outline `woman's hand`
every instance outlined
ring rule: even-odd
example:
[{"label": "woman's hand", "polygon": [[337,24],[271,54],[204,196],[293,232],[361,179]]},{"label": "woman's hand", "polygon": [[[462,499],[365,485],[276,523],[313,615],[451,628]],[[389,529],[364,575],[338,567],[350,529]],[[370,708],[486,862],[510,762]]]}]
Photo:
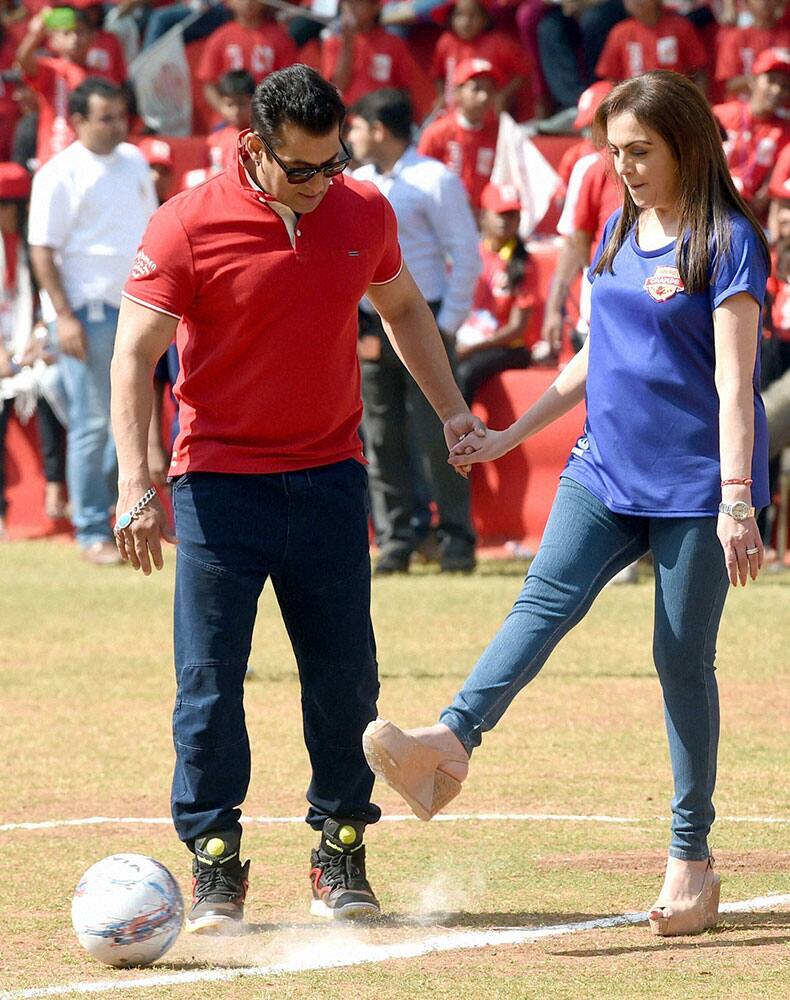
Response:
[{"label": "woman's hand", "polygon": [[718,514],[717,534],[724,551],[728,577],[733,586],[741,585],[745,586],[749,577],[754,581],[763,565],[764,549],[755,519],[751,517],[739,522],[727,514]]},{"label": "woman's hand", "polygon": [[455,467],[467,467],[473,464],[495,460],[508,452],[514,445],[508,431],[498,431],[488,428],[485,438],[470,435],[461,440],[450,450],[448,462]]}]

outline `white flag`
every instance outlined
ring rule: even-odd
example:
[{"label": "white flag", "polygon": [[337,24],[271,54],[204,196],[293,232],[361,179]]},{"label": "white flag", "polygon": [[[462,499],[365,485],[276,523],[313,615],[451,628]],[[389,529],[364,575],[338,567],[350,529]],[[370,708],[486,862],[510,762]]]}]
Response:
[{"label": "white flag", "polygon": [[159,134],[173,136],[189,136],[192,130],[192,100],[191,75],[184,48],[183,35],[183,26],[191,22],[187,20],[177,25],[137,56],[129,66],[129,75],[136,93],[139,113],[148,127]]},{"label": "white flag", "polygon": [[527,127],[517,124],[509,114],[503,112],[499,118],[499,130],[494,165],[491,177],[492,183],[514,185],[518,191],[522,208],[519,235],[525,241],[546,213],[560,181],[559,176],[530,139]]}]

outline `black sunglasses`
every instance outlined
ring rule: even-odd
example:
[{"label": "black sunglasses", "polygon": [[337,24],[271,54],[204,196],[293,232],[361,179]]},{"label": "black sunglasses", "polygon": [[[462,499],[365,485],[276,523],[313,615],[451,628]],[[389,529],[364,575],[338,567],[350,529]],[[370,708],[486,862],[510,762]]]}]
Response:
[{"label": "black sunglasses", "polygon": [[279,157],[266,139],[260,133],[255,133],[262,142],[275,161],[283,171],[289,184],[296,185],[306,183],[319,173],[328,178],[334,177],[343,172],[351,161],[352,155],[341,138],[339,137],[340,145],[346,155],[342,158],[319,167],[288,167]]}]

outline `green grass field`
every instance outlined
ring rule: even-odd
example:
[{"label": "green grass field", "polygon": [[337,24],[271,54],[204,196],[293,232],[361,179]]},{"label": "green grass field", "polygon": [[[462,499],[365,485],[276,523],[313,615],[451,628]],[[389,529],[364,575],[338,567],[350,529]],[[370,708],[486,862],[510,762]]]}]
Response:
[{"label": "green grass field", "polygon": [[[255,932],[233,940],[181,938],[167,955],[148,970],[120,971],[98,965],[81,950],[71,930],[69,908],[74,887],[85,868],[105,855],[126,850],[148,854],[167,864],[188,896],[189,857],[168,824],[115,823],[0,830],[4,877],[0,883],[0,998],[74,983],[137,982],[106,995],[125,998],[330,998],[384,1000],[403,997],[492,998],[776,998],[790,994],[790,904],[725,916],[719,928],[698,938],[652,939],[645,924],[583,931],[515,944],[453,950],[342,968],[243,975],[218,981],[186,981],[190,973],[358,959],[369,946],[425,942],[425,938],[505,927],[535,929],[647,909],[660,887],[667,836],[670,781],[658,684],[650,660],[653,585],[646,573],[639,585],[606,590],[585,622],[569,636],[474,759],[470,779],[448,813],[624,817],[628,823],[558,819],[383,822],[367,831],[369,874],[389,917],[379,926],[343,929],[309,918],[308,859],[315,835],[303,824],[248,823],[244,850],[253,860],[247,914]],[[0,547],[0,691],[3,767],[0,826],[95,817],[167,818],[171,763],[170,716],[173,691],[170,632],[173,553],[163,572],[147,580],[125,568],[100,570],[81,563],[69,544],[22,542]],[[723,881],[723,902],[790,892],[790,803],[788,799],[790,692],[790,575],[785,572],[731,594],[719,642],[722,731],[714,847]],[[374,583],[374,611],[382,677],[381,714],[407,726],[429,723],[452,696],[518,593],[523,564],[487,563],[472,577],[446,578],[428,570]],[[262,599],[245,704],[253,747],[253,780],[244,811],[251,817],[300,817],[309,773],[302,741],[296,668],[270,591]],[[386,815],[403,815],[408,809],[388,788],[375,789]],[[181,977],[174,983],[143,986],[155,975]]]}]

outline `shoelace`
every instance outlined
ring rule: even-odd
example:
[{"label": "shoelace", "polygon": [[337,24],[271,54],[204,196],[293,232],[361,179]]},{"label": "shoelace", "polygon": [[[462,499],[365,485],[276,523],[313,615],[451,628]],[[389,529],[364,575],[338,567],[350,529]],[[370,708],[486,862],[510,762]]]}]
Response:
[{"label": "shoelace", "polygon": [[225,897],[227,901],[233,901],[241,892],[243,887],[241,873],[231,873],[225,866],[200,866],[197,877],[196,895],[201,897],[209,895]]},{"label": "shoelace", "polygon": [[329,883],[336,887],[340,885],[344,888],[367,888],[364,868],[357,864],[355,857],[347,854],[331,855],[326,854],[321,859],[321,864],[324,874],[324,881]]}]

